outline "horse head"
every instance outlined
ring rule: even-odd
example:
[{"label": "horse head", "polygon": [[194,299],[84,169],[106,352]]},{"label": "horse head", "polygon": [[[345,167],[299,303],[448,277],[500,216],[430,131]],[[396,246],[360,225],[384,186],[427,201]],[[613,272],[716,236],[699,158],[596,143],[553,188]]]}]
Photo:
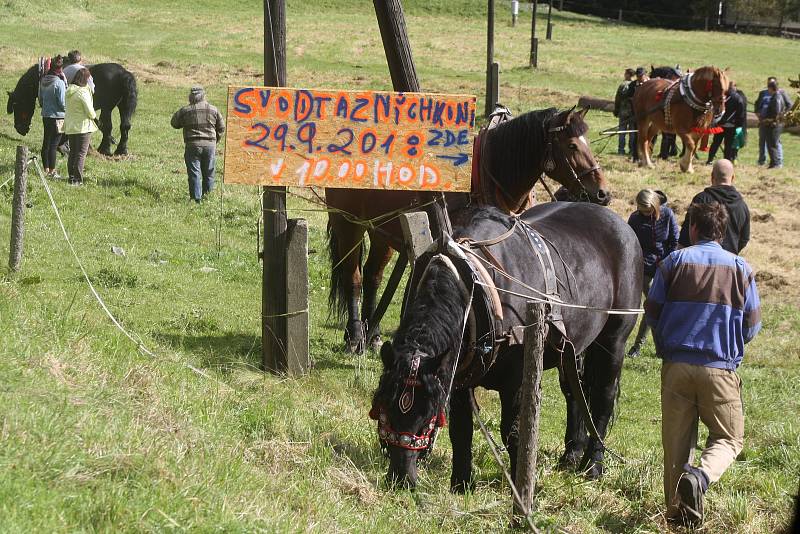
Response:
[{"label": "horse head", "polygon": [[445,424],[445,402],[444,378],[439,371],[441,359],[419,350],[401,350],[396,353],[391,342],[385,342],[381,348],[381,358],[383,362],[383,373],[379,387],[374,396],[370,417],[378,421],[378,434],[381,445],[390,460],[386,480],[390,484],[414,489],[418,478],[417,463],[431,451],[438,429]]},{"label": "horse head", "polygon": [[374,393],[370,417],[377,420],[379,442],[389,459],[388,484],[414,488],[417,481],[417,463],[432,451],[438,430],[445,425],[445,414],[456,364],[452,355],[459,351],[463,322],[469,296],[450,259],[436,256],[429,262],[421,279],[417,293],[410,302],[392,342],[385,342],[381,348],[383,370],[378,387]]},{"label": "horse head", "polygon": [[713,110],[713,115],[717,117],[721,116],[725,110],[725,101],[730,82],[725,71],[713,66],[706,66],[698,69],[693,73],[692,80],[692,89],[699,100],[706,102],[710,102]]},{"label": "horse head", "polygon": [[29,131],[34,112],[38,89],[38,68],[35,64],[20,78],[13,92],[8,92],[7,114],[14,113],[14,126],[16,131],[21,135],[25,136]]},{"label": "horse head", "polygon": [[573,199],[584,200],[607,206],[611,199],[609,186],[585,136],[589,128],[585,118],[588,108],[577,111],[574,108],[558,113],[548,120],[545,125],[545,134],[547,138],[547,146],[544,167],[545,174],[563,185],[568,191]]}]

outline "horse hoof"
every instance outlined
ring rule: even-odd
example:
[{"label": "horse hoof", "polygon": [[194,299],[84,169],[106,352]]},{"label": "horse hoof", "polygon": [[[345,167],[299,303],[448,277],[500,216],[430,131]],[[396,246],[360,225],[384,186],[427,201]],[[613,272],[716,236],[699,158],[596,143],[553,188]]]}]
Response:
[{"label": "horse hoof", "polygon": [[363,340],[347,340],[345,344],[345,351],[350,354],[363,354],[365,350],[365,345]]},{"label": "horse hoof", "polygon": [[377,335],[372,337],[369,344],[371,350],[376,351],[380,351],[381,347],[384,344],[380,335]]},{"label": "horse hoof", "polygon": [[463,494],[474,491],[475,486],[474,482],[469,481],[465,480],[457,480],[451,479],[451,484],[450,489],[451,493],[458,494]]},{"label": "horse hoof", "polygon": [[559,469],[563,470],[572,471],[577,471],[580,461],[581,454],[580,450],[575,452],[565,452],[559,460],[558,465]]},{"label": "horse hoof", "polygon": [[118,149],[114,152],[114,156],[126,156],[128,155],[128,151],[126,150],[122,150],[122,151]]}]

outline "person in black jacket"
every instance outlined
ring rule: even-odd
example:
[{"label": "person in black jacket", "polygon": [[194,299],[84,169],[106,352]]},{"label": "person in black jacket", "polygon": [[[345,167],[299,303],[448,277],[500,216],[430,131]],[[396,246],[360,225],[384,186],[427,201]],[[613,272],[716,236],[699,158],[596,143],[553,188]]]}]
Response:
[{"label": "person in black jacket", "polygon": [[719,121],[719,125],[723,128],[723,132],[716,134],[710,147],[708,157],[707,164],[711,165],[719,148],[724,140],[724,158],[733,162],[737,159],[739,147],[737,136],[742,131],[740,138],[746,137],[746,98],[743,93],[737,90],[735,83],[731,81],[729,87],[728,96],[724,114]]},{"label": "person in black jacket", "polygon": [[[749,209],[740,193],[733,186],[735,175],[733,163],[727,159],[720,159],[714,163],[711,175],[711,186],[706,188],[692,199],[691,204],[700,204],[714,202],[718,202],[724,205],[728,213],[728,222],[725,235],[721,244],[725,250],[738,255],[745,247],[749,241],[750,235],[750,216]],[[689,231],[691,223],[688,211],[682,226],[678,242],[681,247],[691,246]]]}]

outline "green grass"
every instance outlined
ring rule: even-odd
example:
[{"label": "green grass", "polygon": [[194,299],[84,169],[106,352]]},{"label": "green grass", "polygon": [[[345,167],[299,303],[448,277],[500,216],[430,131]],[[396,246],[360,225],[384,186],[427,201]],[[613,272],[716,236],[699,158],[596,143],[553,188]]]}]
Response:
[{"label": "green grass", "polygon": [[[211,101],[222,105],[227,84],[260,83],[262,70],[259,1],[236,7],[224,1],[154,2],[20,0],[0,4],[1,87],[9,89],[37,56],[79,47],[90,61],[119,60],[138,76],[141,102],[133,123],[130,159],[111,161],[93,155],[87,162],[88,185],[79,189],[51,184],[62,216],[89,275],[117,318],[156,353],[151,359],[116,330],[94,300],[68,250],[37,176],[31,175],[22,272],[0,280],[0,528],[3,532],[146,531],[397,531],[400,525],[424,525],[430,531],[497,531],[507,527],[510,492],[481,437],[475,434],[476,493],[456,497],[448,493],[450,446],[444,433],[415,493],[387,491],[382,482],[386,469],[367,410],[381,368],[377,354],[355,357],[341,353],[341,329],[325,321],[329,270],[324,239],[325,218],[306,202],[291,197],[292,215],[309,219],[313,373],[297,380],[260,373],[260,265],[256,257],[257,189],[225,185],[203,206],[188,205],[180,134],[169,127],[169,118],[193,83],[205,84]],[[800,139],[784,134],[787,168],[774,174],[755,167],[755,134],[741,156],[737,180],[754,214],[773,220],[753,223],[753,240],[744,254],[760,273],[765,331],[749,347],[742,370],[747,420],[744,454],[709,494],[707,532],[775,532],[788,522],[800,464],[800,335],[797,234],[800,228],[798,179]],[[556,13],[554,41],[540,43],[540,69],[527,70],[530,16],[526,10],[514,29],[505,3],[498,7],[496,57],[502,66],[501,100],[515,111],[574,104],[580,94],[612,97],[623,67],[656,64],[730,66],[735,80],[752,101],[768,75],[795,78],[798,43],[745,35],[665,31],[613,25],[590,17]],[[662,517],[659,388],[659,365],[649,344],[642,358],[626,361],[618,417],[607,443],[627,461],[609,460],[606,478],[596,483],[554,469],[562,447],[564,407],[554,372],[545,376],[536,522],[578,532],[658,531],[666,527]],[[291,86],[387,89],[390,85],[371,2],[290,0],[288,8],[288,81]],[[415,60],[423,88],[432,92],[483,93],[485,1],[404,1]],[[616,147],[600,140],[594,146],[617,195],[611,209],[626,217],[639,188],[655,185],[667,191],[681,217],[687,201],[708,182],[704,166],[693,176],[678,174],[674,163],[646,172],[611,154]],[[29,137],[19,138],[8,115],[0,120],[0,185],[13,172],[15,145],[25,143],[36,151],[42,128],[36,119]],[[484,418],[498,437],[500,409],[493,393],[478,391]],[[0,188],[0,242],[7,251],[11,190]],[[609,113],[591,112],[592,135],[615,123]],[[398,322],[398,309],[393,307],[384,323],[390,332]],[[126,256],[113,255],[111,246],[123,247]]]}]

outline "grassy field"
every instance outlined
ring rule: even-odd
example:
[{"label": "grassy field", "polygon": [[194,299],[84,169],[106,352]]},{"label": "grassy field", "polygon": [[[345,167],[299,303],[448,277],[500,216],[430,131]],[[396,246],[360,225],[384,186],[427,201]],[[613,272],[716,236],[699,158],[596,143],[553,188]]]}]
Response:
[{"label": "grassy field", "polygon": [[[184,103],[189,85],[204,83],[211,101],[222,106],[227,84],[257,84],[262,78],[260,1],[237,5],[222,0],[125,2],[118,0],[15,0],[0,3],[0,87],[9,90],[35,58],[78,47],[90,62],[118,61],[136,73],[141,93],[127,160],[108,160],[93,154],[87,161],[88,185],[78,189],[52,182],[55,198],[82,262],[114,314],[156,354],[147,357],[114,328],[89,292],[65,242],[38,177],[31,175],[23,269],[13,277],[0,266],[0,532],[150,531],[353,531],[394,532],[408,524],[436,532],[505,530],[510,508],[509,490],[481,437],[475,435],[476,492],[463,497],[448,493],[450,448],[446,432],[422,473],[418,492],[387,491],[382,481],[386,468],[367,412],[381,366],[376,354],[355,357],[342,353],[341,330],[325,320],[329,268],[324,243],[325,216],[292,196],[292,215],[309,218],[313,373],[296,381],[260,373],[260,265],[256,257],[257,189],[224,185],[201,207],[188,203],[180,133],[169,128],[170,114]],[[784,134],[785,169],[772,172],[756,166],[756,135],[752,135],[738,166],[736,183],[753,212],[753,236],[743,256],[756,268],[763,300],[764,330],[748,348],[742,372],[747,421],[744,453],[708,496],[706,532],[777,532],[788,523],[800,471],[800,302],[798,237],[800,233],[800,138]],[[554,13],[554,41],[540,44],[540,69],[527,69],[530,12],[512,29],[505,1],[498,13],[496,56],[501,65],[501,100],[515,111],[573,105],[581,94],[612,98],[624,67],[655,64],[724,65],[752,101],[768,75],[796,77],[800,43],[765,37],[643,29],[565,13]],[[625,362],[618,419],[607,441],[626,461],[609,460],[606,478],[596,483],[555,469],[563,434],[564,406],[554,372],[545,377],[536,523],[575,532],[656,532],[667,528],[662,515],[659,387],[659,364],[649,344],[643,357]],[[288,1],[288,83],[300,87],[388,89],[390,84],[371,1]],[[407,20],[422,87],[427,91],[482,94],[484,85],[485,1],[406,0]],[[638,189],[656,186],[666,191],[681,219],[691,196],[708,184],[707,167],[683,176],[673,161],[644,172],[616,155],[614,142],[599,140],[593,144],[615,191],[612,210],[627,217]],[[15,146],[23,142],[36,151],[42,135],[38,118],[26,139],[15,133],[10,116],[0,118],[0,185],[13,173]],[[0,248],[8,250],[11,184],[0,187]],[[490,430],[499,437],[499,408],[493,393],[478,392]],[[590,112],[591,138],[616,122],[609,113]],[[384,323],[390,332],[399,320],[394,306]],[[112,254],[112,246],[124,248],[125,256]]]}]

